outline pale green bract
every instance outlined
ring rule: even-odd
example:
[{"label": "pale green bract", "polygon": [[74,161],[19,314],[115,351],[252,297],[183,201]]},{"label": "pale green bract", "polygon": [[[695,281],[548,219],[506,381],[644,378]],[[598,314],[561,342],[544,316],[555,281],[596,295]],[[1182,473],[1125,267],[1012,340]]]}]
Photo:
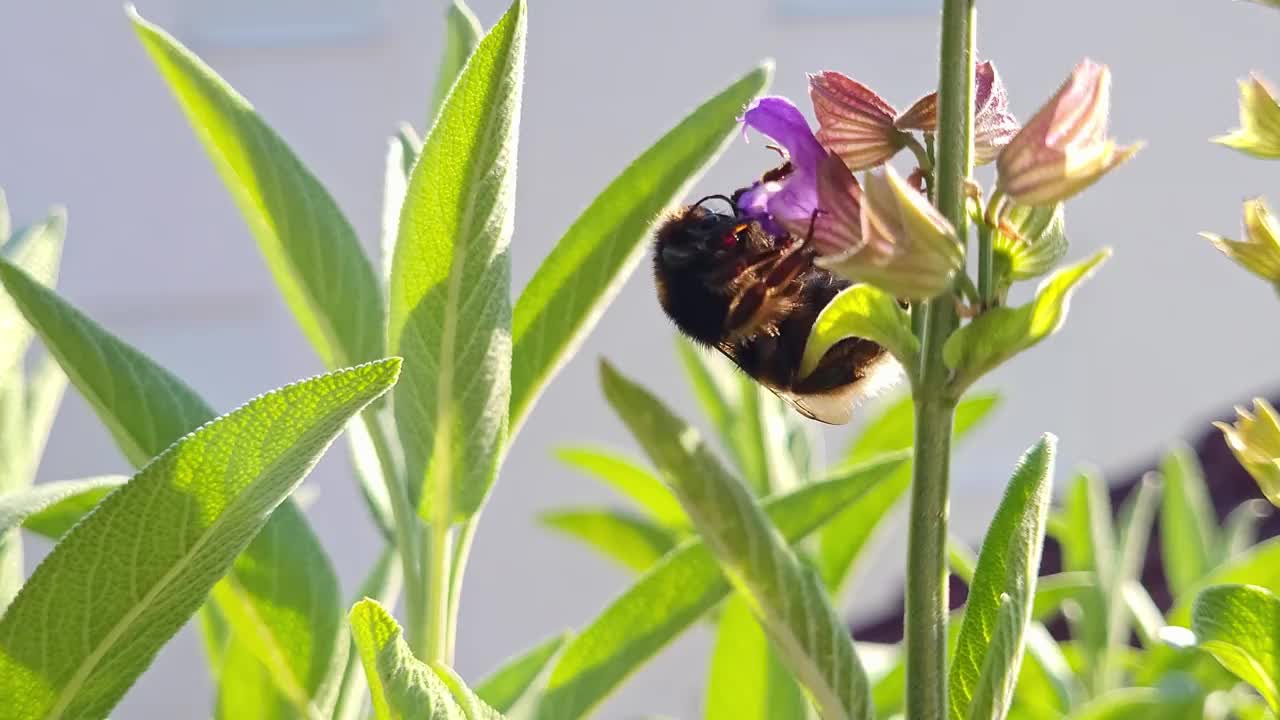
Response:
[{"label": "pale green bract", "polygon": [[876,286],[867,284],[856,284],[842,290],[819,313],[806,344],[801,365],[801,375],[806,376],[814,370],[829,350],[839,342],[850,337],[864,338],[877,342],[889,351],[905,369],[918,367],[919,340],[912,334],[910,317],[893,296]]},{"label": "pale green bract", "polygon": [[[42,562],[0,622],[0,694],[6,698],[0,718],[104,717],[160,648],[197,608],[209,591],[340,432],[345,422],[395,382],[400,360],[390,359],[314,378],[265,394],[180,440],[142,470],[73,529]],[[136,561],[144,551],[148,562]]]},{"label": "pale green bract", "polygon": [[782,659],[810,695],[821,716],[829,720],[856,720],[873,716],[868,682],[844,623],[829,604],[822,581],[812,568],[804,566],[778,533],[746,488],[721,467],[694,430],[672,414],[660,401],[604,364],[601,370],[606,397],[680,498],[683,506],[739,594],[744,597],[778,649]]},{"label": "pale green bract", "polygon": [[401,213],[390,278],[388,348],[406,358],[403,377],[393,396],[398,435],[404,450],[410,500],[424,518],[463,519],[478,511],[493,481],[507,434],[507,410],[510,392],[511,326],[509,245],[514,221],[515,167],[523,74],[526,9],[523,0],[517,0],[472,54],[447,97],[412,172]]}]

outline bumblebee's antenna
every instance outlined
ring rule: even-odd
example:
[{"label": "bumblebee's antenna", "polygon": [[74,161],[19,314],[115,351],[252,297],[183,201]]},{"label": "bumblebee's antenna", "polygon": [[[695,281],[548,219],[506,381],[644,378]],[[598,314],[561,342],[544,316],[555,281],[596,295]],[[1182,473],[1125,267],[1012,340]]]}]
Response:
[{"label": "bumblebee's antenna", "polygon": [[733,210],[735,217],[737,216],[737,207],[733,200],[727,196],[722,194],[713,194],[704,197],[695,202],[691,207],[698,207],[708,200],[716,199],[720,199],[726,202]]}]

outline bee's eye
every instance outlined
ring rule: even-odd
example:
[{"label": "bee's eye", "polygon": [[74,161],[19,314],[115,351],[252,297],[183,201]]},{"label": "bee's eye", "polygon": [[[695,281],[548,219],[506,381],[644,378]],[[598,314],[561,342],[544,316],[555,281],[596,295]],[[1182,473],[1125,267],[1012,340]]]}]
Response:
[{"label": "bee's eye", "polygon": [[722,240],[722,248],[728,249],[733,247],[740,243],[746,243],[750,240],[747,232],[748,226],[745,224],[739,224],[733,228],[731,232],[726,234]]}]

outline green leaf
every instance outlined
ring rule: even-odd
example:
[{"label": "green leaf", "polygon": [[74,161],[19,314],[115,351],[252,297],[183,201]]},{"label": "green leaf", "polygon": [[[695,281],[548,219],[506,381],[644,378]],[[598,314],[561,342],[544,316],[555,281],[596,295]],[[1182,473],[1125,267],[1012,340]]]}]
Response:
[{"label": "green leaf", "polygon": [[180,380],[136,350],[111,335],[17,266],[0,259],[0,279],[28,322],[38,331],[49,350],[107,427],[130,463],[139,468],[179,437],[213,418],[216,414]]},{"label": "green leaf", "polygon": [[1280,538],[1271,538],[1258,544],[1224,564],[1217,567],[1192,587],[1176,598],[1173,606],[1166,615],[1168,625],[1189,626],[1192,618],[1193,600],[1202,589],[1217,585],[1255,585],[1280,595]]},{"label": "green leaf", "polygon": [[1068,487],[1062,522],[1058,524],[1056,534],[1063,551],[1064,569],[1069,572],[1090,573],[1096,582],[1074,597],[1082,611],[1081,616],[1071,617],[1072,635],[1081,645],[1091,664],[1095,666],[1106,646],[1106,616],[1105,579],[1112,576],[1116,553],[1116,540],[1108,489],[1101,477],[1087,471],[1077,475]]},{"label": "green leaf", "polygon": [[217,677],[219,681],[217,686],[214,711],[214,720],[234,720],[251,717],[257,720],[292,720],[305,716],[282,694],[269,671],[249,644],[237,636],[229,636],[225,650],[221,651]]},{"label": "green leaf", "polygon": [[[10,237],[6,234],[0,236],[0,259],[24,269],[38,284],[52,288],[56,283],[66,229],[66,212],[56,208],[48,218]],[[6,297],[0,296],[0,358],[0,372],[7,372],[21,361],[33,336],[32,330],[13,301]]]},{"label": "green leaf", "polygon": [[[969,592],[964,618],[950,672],[950,718],[980,717],[971,714],[970,704],[981,694],[985,717],[1002,718],[1021,662],[1024,635],[1030,622],[1051,493],[1057,438],[1046,433],[1020,460],[985,537]],[[999,618],[1002,602],[1007,602],[1012,616],[1003,622]],[[1004,708],[998,715],[989,714],[996,708]],[[1006,637],[996,638],[997,633],[1004,633]]]},{"label": "green leaf", "polygon": [[972,584],[976,566],[977,558],[971,549],[962,541],[954,537],[949,537],[946,548],[947,552],[949,569],[952,575],[967,585]]},{"label": "green leaf", "polygon": [[1262,499],[1251,499],[1244,502],[1234,508],[1223,522],[1219,546],[1215,550],[1211,564],[1214,567],[1228,562],[1239,554],[1244,552],[1256,543],[1260,523],[1271,514],[1271,505]]},{"label": "green leaf", "polygon": [[632,513],[604,508],[569,508],[542,513],[539,518],[542,524],[579,540],[630,570],[643,571],[652,565],[675,546],[677,538],[671,531]]},{"label": "green leaf", "polygon": [[693,111],[628,166],[582,212],[542,262],[516,303],[513,320],[514,351],[510,413],[512,435],[518,430],[543,388],[577,349],[643,255],[652,225],[671,205],[683,197],[738,130],[737,119],[745,106],[768,85],[773,69],[767,63],[750,72]]},{"label": "green leaf", "polygon": [[1013,717],[1030,716],[1056,720],[1067,712],[1078,690],[1074,676],[1061,648],[1046,628],[1038,622],[1032,621],[1024,637],[1025,649],[1025,661],[1018,676],[1013,702]]},{"label": "green leaf", "polygon": [[384,355],[385,310],[377,277],[351,226],[331,196],[277,133],[260,118],[252,106],[199,58],[162,29],[143,19],[130,6],[127,11],[141,42],[168,85],[252,231],[274,279],[298,323],[324,364],[331,369],[371,360]]},{"label": "green leaf", "polygon": [[[5,708],[11,718],[105,716],[168,639],[197,608],[211,588],[328,447],[348,419],[395,383],[400,360],[392,359],[324,375],[265,394],[178,441],[72,529],[41,564],[0,622],[0,694],[10,699]],[[147,563],[134,562],[145,547]]]},{"label": "green leaf", "polygon": [[1160,718],[1179,717],[1176,713],[1190,710],[1196,704],[1198,697],[1180,687],[1168,688],[1127,688],[1106,693],[1085,704],[1068,716],[1070,720],[1133,720],[1139,718]]},{"label": "green leaf", "polygon": [[1120,537],[1119,549],[1111,575],[1098,573],[1107,605],[1106,626],[1106,651],[1102,662],[1094,665],[1101,683],[1095,690],[1119,687],[1122,679],[1118,655],[1128,649],[1132,623],[1132,615],[1123,590],[1127,584],[1138,582],[1145,559],[1148,540],[1159,502],[1160,488],[1158,481],[1151,475],[1145,477],[1131,494],[1127,506],[1122,512],[1124,523]]},{"label": "green leaf", "polygon": [[477,684],[475,695],[499,712],[506,713],[519,703],[536,694],[532,691],[537,680],[547,669],[551,661],[569,641],[571,634],[565,633],[548,640],[510,659]]},{"label": "green leaf", "polygon": [[973,689],[973,694],[965,717],[971,720],[1003,720],[1008,713],[1019,673],[1023,648],[1022,638],[1026,629],[1026,621],[1020,603],[1006,595],[1001,595],[981,672]]},{"label": "green leaf", "polygon": [[445,36],[444,49],[437,68],[437,73],[427,121],[428,129],[434,124],[450,91],[468,59],[477,47],[484,33],[480,22],[463,0],[452,0],[445,16]]},{"label": "green leaf", "polygon": [[[389,543],[383,550],[374,566],[362,583],[356,594],[357,598],[371,597],[383,606],[393,606],[400,591],[402,581],[401,566],[396,547]],[[360,656],[353,639],[344,638],[350,645],[342,678],[341,685],[332,720],[359,720],[368,702],[367,686],[364,681]]]},{"label": "green leaf", "polygon": [[677,351],[694,395],[725,447],[741,468],[741,460],[738,456],[740,440],[735,434],[739,385],[728,360],[719,353],[702,348],[680,335],[676,343]]},{"label": "green leaf", "polygon": [[829,603],[819,575],[801,562],[781,537],[746,488],[724,470],[692,428],[671,413],[659,400],[603,363],[602,378],[605,395],[676,493],[726,575],[767,631],[784,662],[807,690],[823,718],[868,718],[872,712],[868,682],[846,628]]},{"label": "green leaf", "polygon": [[[909,465],[904,467],[889,481],[879,486],[864,498],[846,508],[822,529],[817,561],[825,583],[836,592],[842,590],[853,574],[859,555],[884,517],[895,505],[909,486],[911,473]],[[847,461],[828,476],[840,472],[851,464],[861,463],[886,453],[903,451],[912,447],[914,430],[914,409],[909,397],[896,403],[870,422],[847,454]],[[984,420],[998,404],[998,395],[976,393],[961,400],[956,410],[953,434],[956,442],[965,437]]]},{"label": "green leaf", "polygon": [[1280,713],[1280,599],[1266,589],[1244,585],[1222,585],[1208,588],[1197,595],[1192,614],[1192,628],[1198,638],[1199,646],[1211,654],[1232,673],[1252,686],[1265,698],[1273,713]]},{"label": "green leaf", "polygon": [[1240,82],[1239,119],[1240,127],[1227,135],[1214,138],[1213,141],[1259,158],[1268,159],[1280,159],[1280,106],[1273,92],[1259,75],[1253,74],[1249,79]]},{"label": "green leaf", "polygon": [[1017,308],[1001,307],[990,309],[951,335],[943,347],[944,362],[957,373],[952,382],[954,389],[961,391],[985,374],[1017,354],[1028,349],[1058,330],[1065,320],[1071,295],[1077,285],[1089,277],[1096,268],[1111,255],[1110,249],[1103,249],[1087,260],[1061,269],[1041,283],[1032,302]]},{"label": "green leaf", "polygon": [[[205,402],[175,376],[105,330],[15,266],[0,262],[0,279],[50,351],[110,431],[129,460],[139,468],[185,434],[213,419],[215,414]],[[215,592],[215,602],[245,604],[239,608],[220,607],[223,618],[246,620],[279,612],[304,614],[310,626],[310,640],[304,642],[295,634],[302,630],[296,614],[288,626],[274,627],[249,623],[259,642],[248,642],[245,649],[263,651],[262,662],[276,670],[283,656],[293,671],[278,678],[284,691],[296,699],[299,685],[319,691],[325,683],[317,683],[313,673],[322,667],[332,667],[328,656],[340,631],[341,608],[337,605],[337,581],[314,534],[307,528],[295,503],[287,500],[276,512],[264,531],[249,544],[245,556],[236,560],[226,581],[227,591]],[[313,562],[297,563],[292,558],[307,558]],[[280,548],[291,548],[288,556],[281,555]]]},{"label": "green leaf", "polygon": [[392,264],[399,230],[400,218],[409,178],[421,144],[411,127],[402,126],[397,134],[388,139],[388,148],[385,162],[380,235],[381,261],[381,280],[384,285],[389,285]]},{"label": "green leaf", "polygon": [[524,0],[517,0],[481,42],[452,89],[414,167],[402,211],[390,282],[389,349],[406,357],[403,380],[394,394],[394,410],[405,459],[411,500],[424,518],[467,518],[479,508],[491,487],[507,433],[506,411],[510,392],[511,327],[509,247],[514,217],[515,165],[523,72],[526,11]]},{"label": "green leaf", "polygon": [[887,349],[906,369],[918,366],[919,341],[912,333],[910,317],[891,294],[871,284],[855,284],[841,291],[820,312],[807,340],[801,365],[801,375],[806,376],[813,371],[829,350],[839,342],[851,336],[873,340]]},{"label": "green leaf", "polygon": [[381,463],[377,455],[377,448],[370,430],[370,423],[378,423],[387,418],[388,411],[384,408],[380,411],[370,411],[352,421],[344,434],[347,441],[350,457],[363,499],[372,519],[384,538],[390,541],[394,534],[394,517]]},{"label": "green leaf", "polygon": [[[683,543],[650,569],[569,642],[555,666],[537,716],[541,720],[583,717],[658,651],[717,604],[731,589],[701,539],[695,537]],[[901,453],[875,461],[836,479],[814,483],[787,494],[762,501],[772,523],[789,543],[798,541],[828,520],[836,513],[884,483],[906,464],[906,455]]]},{"label": "green leaf", "polygon": [[342,617],[336,575],[316,536],[295,504],[282,507],[253,539],[248,552],[235,560],[233,571],[215,585],[210,595],[232,632],[232,645],[241,645],[264,665],[282,694],[299,714],[330,713],[347,656],[348,644],[343,636]]},{"label": "green leaf", "polygon": [[1200,465],[1192,450],[1184,445],[1177,445],[1167,453],[1161,465],[1164,490],[1160,513],[1161,542],[1160,546],[1166,576],[1174,596],[1179,595],[1209,570],[1213,564],[1211,555],[1217,547],[1216,520]]},{"label": "green leaf", "polygon": [[[363,664],[371,692],[375,717],[379,720],[486,720],[500,717],[497,713],[456,686],[456,678],[450,674],[442,676],[440,669],[430,666],[413,656],[400,627],[391,615],[377,601],[367,598],[355,604],[349,614],[351,630]],[[457,695],[464,695],[461,703]]]},{"label": "green leaf", "polygon": [[[914,407],[912,398],[908,395],[889,406],[867,422],[845,455],[847,462],[863,462],[880,454],[908,449],[914,445]],[[956,439],[963,438],[990,415],[1001,403],[1000,394],[993,392],[974,392],[966,395],[958,404],[954,414],[953,433]]]},{"label": "green leaf", "polygon": [[1053,574],[1038,578],[1032,613],[1033,620],[1046,621],[1058,614],[1063,604],[1068,601],[1077,601],[1087,593],[1095,591],[1097,587],[1096,577],[1093,572],[1074,571]]},{"label": "green leaf", "polygon": [[751,612],[751,608],[741,596],[735,595],[723,604],[707,684],[704,720],[805,720],[808,704],[795,680],[780,661],[765,632]]},{"label": "green leaf", "polygon": [[24,490],[0,496],[0,535],[21,526],[48,538],[56,540],[64,534],[108,494],[123,484],[127,478],[111,475],[75,480],[40,483]]},{"label": "green leaf", "polygon": [[575,446],[559,448],[555,452],[556,457],[562,462],[590,476],[597,478],[637,504],[646,514],[661,525],[672,528],[688,527],[688,518],[670,490],[651,472],[621,455],[606,450]]},{"label": "green leaf", "polygon": [[[1069,245],[1065,231],[1064,204],[1031,206],[1007,203],[1002,210],[1000,227],[992,231],[993,271],[996,287],[1007,289],[1013,282],[1029,280],[1046,274],[1060,262],[1068,251]],[[1012,229],[1016,234],[1005,233],[1004,228]]]}]

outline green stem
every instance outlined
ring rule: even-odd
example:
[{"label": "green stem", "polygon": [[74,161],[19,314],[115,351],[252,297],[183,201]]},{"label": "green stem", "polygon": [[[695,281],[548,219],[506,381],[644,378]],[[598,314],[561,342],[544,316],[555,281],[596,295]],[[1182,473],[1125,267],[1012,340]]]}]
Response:
[{"label": "green stem", "polygon": [[457,629],[462,585],[471,547],[480,517],[478,512],[466,520],[462,526],[454,549],[450,580],[449,613],[446,629],[445,653],[451,666],[455,654]]},{"label": "green stem", "polygon": [[450,613],[452,549],[452,538],[450,524],[436,517],[425,531],[427,554],[427,591],[428,597],[425,607],[426,649],[422,659],[447,665],[452,662],[448,655],[448,644]]},{"label": "green stem", "polygon": [[425,650],[425,630],[417,620],[419,614],[426,601],[422,577],[421,550],[418,530],[420,523],[410,503],[405,477],[398,467],[381,423],[373,410],[366,410],[362,417],[375,449],[387,489],[395,527],[394,531],[401,561],[408,623],[408,636],[415,652],[419,653]]},{"label": "green stem", "polygon": [[933,182],[933,162],[932,153],[927,150],[915,136],[909,133],[903,133],[904,144],[915,156],[918,168],[924,175],[926,190],[926,196],[932,200],[934,196]]},{"label": "green stem", "polygon": [[992,228],[984,223],[977,224],[978,242],[978,290],[981,300],[980,305],[981,309],[985,309],[991,305],[995,297],[994,278],[993,272],[994,258],[992,239]]},{"label": "green stem", "polygon": [[[948,717],[947,686],[947,532],[950,444],[955,403],[945,394],[949,372],[942,359],[943,344],[958,325],[953,294],[948,292],[931,301],[927,307],[918,380],[913,390],[916,418],[911,512],[909,534],[906,619],[906,720],[937,720]],[[972,168],[975,0],[943,0],[940,64],[939,115],[935,172],[936,205],[963,240],[968,234],[966,183]]]}]

